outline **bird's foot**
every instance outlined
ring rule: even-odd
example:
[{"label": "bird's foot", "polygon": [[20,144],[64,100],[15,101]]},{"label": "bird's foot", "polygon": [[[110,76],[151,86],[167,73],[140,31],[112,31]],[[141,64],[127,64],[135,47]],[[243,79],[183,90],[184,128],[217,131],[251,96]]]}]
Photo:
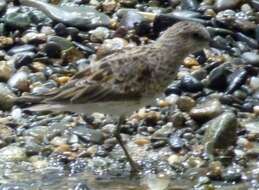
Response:
[{"label": "bird's foot", "polygon": [[126,120],[124,115],[121,115],[119,118],[116,131],[115,131],[114,135],[116,138],[119,144],[123,150],[126,157],[131,167],[131,175],[137,175],[141,170],[141,169],[140,165],[135,162],[130,155],[125,146],[123,143],[122,138],[120,134],[121,129],[121,125],[125,123],[125,119]]}]

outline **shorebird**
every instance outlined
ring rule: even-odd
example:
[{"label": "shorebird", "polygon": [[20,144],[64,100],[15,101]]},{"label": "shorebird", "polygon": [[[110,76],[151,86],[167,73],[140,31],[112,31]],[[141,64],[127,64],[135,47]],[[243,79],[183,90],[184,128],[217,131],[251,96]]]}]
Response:
[{"label": "shorebird", "polygon": [[116,116],[124,114],[129,114],[141,107],[152,104],[157,96],[161,96],[166,87],[175,79],[178,70],[185,57],[192,53],[203,49],[208,46],[210,39],[210,34],[203,25],[188,21],[183,21],[175,24],[167,29],[154,43],[140,46],[122,49],[91,64],[84,70],[75,74],[69,82],[61,87],[39,96],[29,96],[21,97],[21,99],[33,102],[39,102],[44,103],[27,109],[34,111],[44,111],[48,110],[57,111],[70,111],[87,113],[100,112]]}]

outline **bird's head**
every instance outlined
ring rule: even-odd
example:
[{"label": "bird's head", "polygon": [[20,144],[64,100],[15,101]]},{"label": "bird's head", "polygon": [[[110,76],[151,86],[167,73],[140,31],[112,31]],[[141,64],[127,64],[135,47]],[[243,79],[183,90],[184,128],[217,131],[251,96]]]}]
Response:
[{"label": "bird's head", "polygon": [[198,23],[189,21],[181,21],[168,28],[159,38],[157,41],[158,42],[162,45],[169,48],[179,49],[179,51],[183,50],[186,54],[186,55],[202,50],[207,47],[208,47],[210,40],[210,35],[206,28],[202,25]]}]

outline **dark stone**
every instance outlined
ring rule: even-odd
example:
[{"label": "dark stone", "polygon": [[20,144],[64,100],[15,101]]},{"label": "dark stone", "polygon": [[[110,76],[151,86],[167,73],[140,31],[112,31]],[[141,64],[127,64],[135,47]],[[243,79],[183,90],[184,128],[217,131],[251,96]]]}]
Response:
[{"label": "dark stone", "polygon": [[61,53],[62,49],[57,43],[53,42],[49,42],[45,45],[44,50],[45,54],[46,53],[48,57],[53,58],[59,58],[61,57]]},{"label": "dark stone", "polygon": [[227,89],[226,92],[227,93],[232,93],[239,88],[244,84],[247,78],[247,71],[244,69],[243,68],[235,70],[232,74],[228,76],[228,80],[227,78],[229,84]]},{"label": "dark stone", "polygon": [[256,49],[258,48],[258,44],[256,40],[247,36],[244,34],[240,32],[236,32],[235,35],[234,35],[237,40],[240,41],[247,43],[251,48],[255,48]]},{"label": "dark stone", "polygon": [[58,36],[62,36],[63,37],[68,35],[68,32],[66,26],[62,23],[58,23],[58,24],[54,26],[54,29],[56,33]]},{"label": "dark stone", "polygon": [[175,82],[173,83],[166,88],[165,92],[164,92],[166,96],[168,96],[172,94],[175,94],[180,95],[181,94],[180,83],[181,82]]},{"label": "dark stone", "polygon": [[185,76],[181,78],[181,89],[185,90],[183,91],[192,92],[198,92],[202,90],[203,88],[203,84],[195,78],[193,76],[189,75],[187,76]]},{"label": "dark stone", "polygon": [[31,52],[22,52],[24,53],[19,53],[15,55],[15,68],[17,69],[23,66],[30,65],[32,63],[34,56],[35,58],[35,53]]},{"label": "dark stone", "polygon": [[209,77],[209,88],[216,90],[223,91],[226,89],[228,84],[227,83],[227,76],[229,72],[227,68],[223,65],[218,67],[217,67],[210,72]]},{"label": "dark stone", "polygon": [[73,43],[78,49],[82,51],[88,55],[94,54],[95,52],[95,51],[94,47],[91,46],[87,44],[82,44],[78,42],[73,42]]}]

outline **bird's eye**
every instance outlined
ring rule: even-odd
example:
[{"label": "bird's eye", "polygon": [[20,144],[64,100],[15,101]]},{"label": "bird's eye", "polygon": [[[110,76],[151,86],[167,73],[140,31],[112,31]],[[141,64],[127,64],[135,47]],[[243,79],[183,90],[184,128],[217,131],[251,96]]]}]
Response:
[{"label": "bird's eye", "polygon": [[202,35],[199,33],[193,33],[192,36],[194,38],[200,40],[204,39],[203,35]]}]

